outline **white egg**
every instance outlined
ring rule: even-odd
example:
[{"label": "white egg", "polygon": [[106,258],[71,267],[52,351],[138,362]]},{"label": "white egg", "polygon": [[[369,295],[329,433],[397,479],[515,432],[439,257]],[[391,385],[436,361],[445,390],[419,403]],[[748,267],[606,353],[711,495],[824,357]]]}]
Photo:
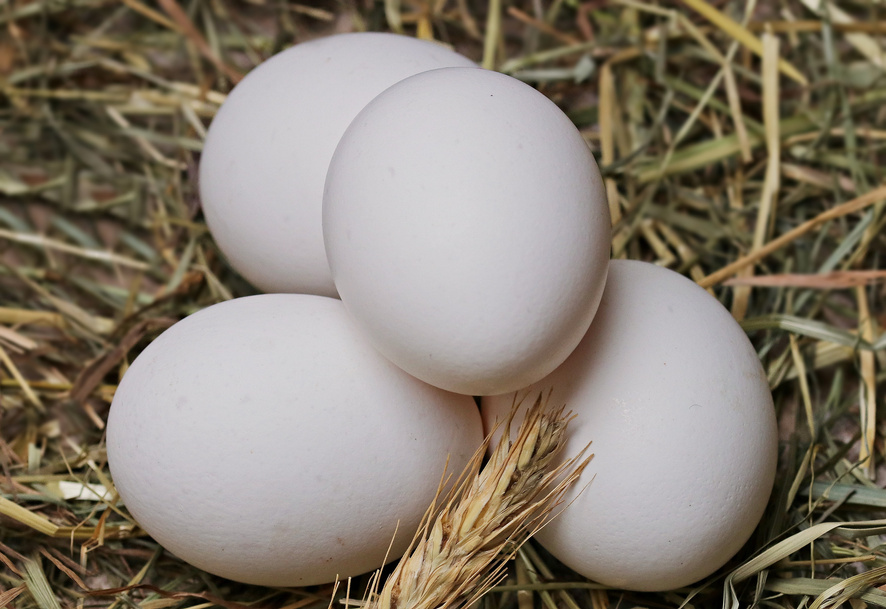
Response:
[{"label": "white egg", "polygon": [[444,68],[409,77],[380,94],[355,118],[340,142],[329,168],[323,207],[323,228],[329,262],[342,300],[382,353],[415,377],[451,391],[479,395],[519,389],[551,372],[576,346],[591,322],[605,283],[610,244],[610,217],[600,174],[590,150],[571,121],[544,95],[514,78],[476,68]]},{"label": "white egg", "polygon": [[448,66],[475,66],[470,60],[437,44],[392,34],[376,33],[354,33],[327,37],[297,45],[260,64],[234,88],[210,125],[200,164],[200,192],[206,221],[221,251],[237,271],[263,291],[336,295],[324,252],[321,223],[322,194],[328,163],[343,132],[362,107],[389,86],[418,72]]},{"label": "white egg", "polygon": [[[575,454],[590,441],[594,458],[566,502],[576,499],[537,536],[541,544],[566,565],[589,578],[614,587],[646,591],[671,589],[697,582],[723,565],[749,538],[762,515],[773,485],[777,456],[777,434],[773,403],[764,371],[748,338],[724,307],[695,283],[672,271],[642,262],[613,260],[601,305],[588,333],[574,353],[555,372],[526,391],[552,390],[551,401],[575,412],[565,453]],[[509,412],[514,395],[483,398],[483,416],[487,425]]]},{"label": "white egg", "polygon": [[449,456],[449,471],[459,473],[482,441],[482,426],[476,405],[470,397],[447,393],[412,378],[379,355],[356,331],[340,301],[320,296],[279,294],[236,299],[204,309],[169,328],[138,356],[121,381],[110,410],[107,433],[108,460],[115,485],[131,514],[152,537],[177,556],[211,573],[247,583],[276,586],[313,585],[365,572],[381,566],[396,529],[391,559],[402,553],[434,496]]}]

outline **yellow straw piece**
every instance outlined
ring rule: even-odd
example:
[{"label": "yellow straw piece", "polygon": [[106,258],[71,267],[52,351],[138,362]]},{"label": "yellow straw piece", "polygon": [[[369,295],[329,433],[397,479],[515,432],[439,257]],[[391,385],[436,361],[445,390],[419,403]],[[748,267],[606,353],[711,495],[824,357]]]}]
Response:
[{"label": "yellow straw piece", "polygon": [[34,513],[7,499],[0,497],[0,513],[6,516],[42,533],[51,536],[57,533],[59,527],[44,517]]},{"label": "yellow straw piece", "polygon": [[[707,19],[724,32],[757,55],[763,57],[763,43],[746,28],[725,15],[703,0],[681,0],[687,5]],[[800,71],[781,57],[778,62],[779,70],[791,79],[804,86],[808,86],[808,80]]]},{"label": "yellow straw piece", "polygon": [[29,401],[36,407],[42,411],[44,407],[38,395],[33,390],[30,385],[25,379],[5,350],[0,345],[0,360],[9,371]]}]

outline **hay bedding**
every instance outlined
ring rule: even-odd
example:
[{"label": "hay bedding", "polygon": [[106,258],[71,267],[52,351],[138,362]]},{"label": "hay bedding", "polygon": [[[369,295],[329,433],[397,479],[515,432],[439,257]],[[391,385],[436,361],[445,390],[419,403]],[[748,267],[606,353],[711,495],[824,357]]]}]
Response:
[{"label": "hay bedding", "polygon": [[481,601],[486,607],[711,607],[721,603],[783,607],[884,606],[886,577],[882,404],[886,349],[883,281],[886,119],[886,7],[878,3],[798,1],[762,2],[575,2],[474,4],[469,1],[299,4],[291,2],[38,0],[0,5],[0,466],[0,606],[31,607],[326,607],[332,589],[276,590],[239,585],[195,570],[159,549],[116,503],[103,449],[103,426],[116,383],[134,356],[165,327],[200,307],[253,292],[222,260],[201,219],[194,175],[205,128],[232,84],[259,61],[295,42],[342,31],[392,29],[444,41],[475,60],[535,84],[571,115],[600,160],[614,215],[614,255],[653,261],[684,273],[708,287],[742,322],[760,352],[774,391],[783,444],[778,478],[768,513],[745,550],[715,576],[695,588],[651,595],[607,590],[581,580],[530,543],[521,550],[507,580]]}]

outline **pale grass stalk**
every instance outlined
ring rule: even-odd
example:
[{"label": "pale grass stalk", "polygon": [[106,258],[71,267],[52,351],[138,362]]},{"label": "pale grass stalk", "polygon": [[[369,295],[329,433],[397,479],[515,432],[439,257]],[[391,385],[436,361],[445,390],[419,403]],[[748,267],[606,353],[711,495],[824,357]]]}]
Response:
[{"label": "pale grass stalk", "polygon": [[364,605],[365,609],[454,609],[468,606],[503,578],[507,561],[513,558],[518,548],[547,521],[562,503],[564,493],[579,476],[592,457],[579,461],[581,455],[554,465],[566,438],[566,428],[571,416],[564,414],[564,407],[547,410],[547,397],[540,395],[529,410],[514,439],[510,435],[511,422],[519,404],[515,404],[511,416],[505,424],[501,439],[486,464],[482,466],[483,456],[492,439],[491,435],[474,457],[454,490],[445,500],[442,508],[438,510],[436,502],[430,507],[410,547],[381,590],[373,589]]},{"label": "pale grass stalk", "polygon": [[[862,438],[860,443],[859,460],[868,478],[872,480],[876,478],[876,465],[873,457],[877,433],[876,408],[876,358],[873,351],[861,351],[859,357],[862,385],[860,389],[860,426],[862,433]],[[859,336],[870,343],[874,340],[874,319],[871,314],[866,291],[864,286],[856,286],[856,296],[858,308]]]}]

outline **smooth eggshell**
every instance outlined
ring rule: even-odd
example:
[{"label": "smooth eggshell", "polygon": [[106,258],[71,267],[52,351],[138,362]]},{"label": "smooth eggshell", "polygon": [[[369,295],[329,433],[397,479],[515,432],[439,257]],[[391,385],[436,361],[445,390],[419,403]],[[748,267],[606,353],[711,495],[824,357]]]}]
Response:
[{"label": "smooth eggshell", "polygon": [[116,487],[130,512],[151,536],[179,557],[207,571],[247,583],[276,586],[313,585],[379,568],[400,521],[391,559],[403,552],[436,491],[449,454],[449,471],[460,472],[482,440],[480,417],[475,403],[468,397],[447,393],[412,378],[385,360],[356,332],[340,301],[320,296],[277,294],[236,299],[204,309],[169,328],[138,356],[121,381],[111,407],[107,432],[108,460]]},{"label": "smooth eggshell", "polygon": [[297,45],[276,55],[256,67],[232,91],[211,123],[200,162],[200,191],[206,222],[221,251],[237,271],[264,292],[292,292],[337,296],[324,251],[321,223],[322,196],[327,167],[341,134],[364,105],[389,86],[418,72],[448,66],[475,66],[470,60],[435,43],[384,33],[353,33],[327,37]]},{"label": "smooth eggshell", "polygon": [[323,208],[323,228],[329,262],[342,300],[381,352],[409,373],[446,390],[477,395],[500,393],[521,388],[553,371],[576,346],[590,324],[605,282],[610,244],[610,217],[600,174],[590,150],[571,121],[544,95],[512,77],[476,68],[442,68],[410,77],[386,90],[363,109],[344,134],[329,166]]},{"label": "smooth eggshell", "polygon": [[[551,375],[519,395],[552,388],[551,403],[564,404],[578,416],[571,422],[566,454],[575,454],[590,441],[594,458],[566,502],[572,501],[583,486],[587,488],[537,537],[544,547],[575,571],[609,586],[646,591],[676,588],[700,580],[722,566],[749,539],[765,508],[774,480],[777,452],[776,420],[766,375],[748,338],[723,306],[697,285],[675,272],[642,262],[616,260],[611,262],[606,291],[588,334],[568,360]],[[483,413],[486,424],[507,414],[515,395],[483,398]]]}]

